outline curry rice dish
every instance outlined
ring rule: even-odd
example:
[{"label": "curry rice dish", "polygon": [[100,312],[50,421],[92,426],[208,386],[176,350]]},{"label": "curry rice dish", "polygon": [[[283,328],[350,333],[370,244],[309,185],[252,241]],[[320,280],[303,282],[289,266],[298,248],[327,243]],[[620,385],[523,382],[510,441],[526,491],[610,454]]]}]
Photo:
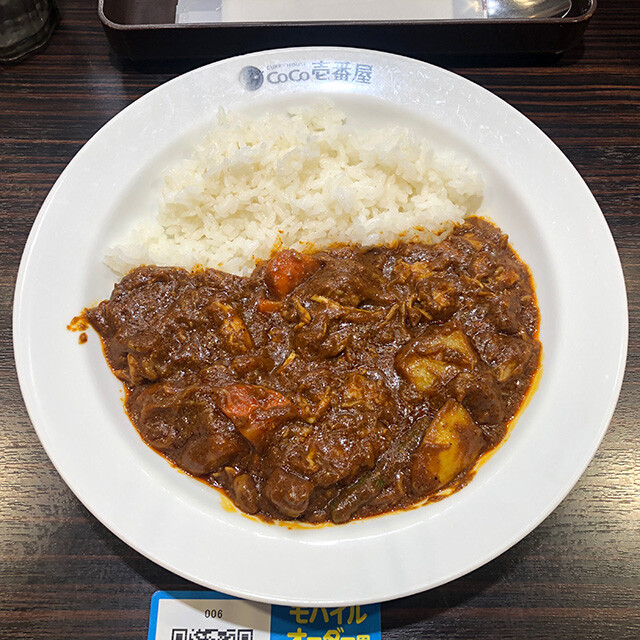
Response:
[{"label": "curry rice dish", "polygon": [[83,314],[101,337],[109,366],[127,388],[126,411],[145,442],[180,468],[222,490],[241,510],[269,521],[273,519],[339,523],[405,508],[459,489],[470,479],[477,461],[504,438],[509,423],[525,399],[540,363],[539,316],[531,275],[509,246],[507,236],[487,221],[472,216],[439,244],[398,243],[392,247],[344,246],[307,255],[284,249],[244,278],[213,269],[190,271],[173,267],[142,266],[133,270],[116,285],[110,298]]}]

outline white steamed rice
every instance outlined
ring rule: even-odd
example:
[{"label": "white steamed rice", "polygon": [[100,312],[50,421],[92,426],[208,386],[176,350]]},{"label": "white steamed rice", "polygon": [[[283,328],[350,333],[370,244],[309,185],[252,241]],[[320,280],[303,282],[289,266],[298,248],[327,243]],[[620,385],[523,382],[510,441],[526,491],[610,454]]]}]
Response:
[{"label": "white steamed rice", "polygon": [[274,247],[286,246],[301,249],[319,249],[338,243],[380,244],[393,242],[399,238],[432,240],[468,215],[474,213],[482,198],[482,182],[477,172],[451,153],[435,152],[424,139],[416,138],[409,130],[393,126],[365,130],[351,128],[345,115],[328,103],[255,118],[220,111],[218,121],[188,158],[181,160],[167,172],[155,220],[140,222],[122,241],[107,252],[106,263],[121,276],[140,264],[214,267],[240,274],[249,273],[257,260],[268,258]]}]

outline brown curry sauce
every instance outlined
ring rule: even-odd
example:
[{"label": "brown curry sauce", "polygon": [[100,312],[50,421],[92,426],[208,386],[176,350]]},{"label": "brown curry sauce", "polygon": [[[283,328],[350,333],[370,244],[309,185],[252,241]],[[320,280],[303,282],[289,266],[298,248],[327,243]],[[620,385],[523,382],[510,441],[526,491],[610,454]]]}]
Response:
[{"label": "brown curry sauce", "polygon": [[272,519],[338,523],[405,508],[450,493],[467,483],[478,460],[500,443],[526,397],[540,364],[539,315],[531,275],[497,227],[480,218],[471,218],[438,244],[401,243],[393,247],[342,247],[307,255],[284,249],[245,278],[211,269],[189,272],[183,269],[142,266],[129,273],[114,289],[111,297],[82,315],[100,335],[108,363],[127,389],[125,409],[144,441],[178,467],[222,490],[240,509],[268,521]]}]

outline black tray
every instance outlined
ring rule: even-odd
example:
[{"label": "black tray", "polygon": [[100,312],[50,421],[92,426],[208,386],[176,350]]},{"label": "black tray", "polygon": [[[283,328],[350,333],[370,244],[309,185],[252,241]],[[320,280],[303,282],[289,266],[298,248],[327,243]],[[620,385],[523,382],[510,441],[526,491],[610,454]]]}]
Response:
[{"label": "black tray", "polygon": [[98,11],[110,44],[118,55],[132,60],[213,59],[272,48],[316,45],[362,47],[422,57],[436,54],[447,55],[560,54],[575,46],[580,40],[596,8],[596,0],[574,0],[571,12],[564,18],[526,20],[441,20],[378,22],[360,21],[315,23],[256,23],[174,24],[176,0],[99,0]]}]

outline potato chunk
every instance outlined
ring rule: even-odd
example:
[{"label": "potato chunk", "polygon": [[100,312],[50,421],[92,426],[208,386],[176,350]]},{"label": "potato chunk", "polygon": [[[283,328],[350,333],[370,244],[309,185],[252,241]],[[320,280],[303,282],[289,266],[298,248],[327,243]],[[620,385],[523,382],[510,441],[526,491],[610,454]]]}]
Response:
[{"label": "potato chunk", "polygon": [[465,334],[458,329],[447,327],[435,327],[429,329],[414,342],[405,347],[398,356],[396,363],[397,369],[420,391],[428,395],[436,391],[440,386],[448,384],[461,370],[473,369],[477,362],[477,358],[474,348]]},{"label": "potato chunk", "polygon": [[473,347],[465,334],[461,331],[456,329],[450,332],[436,332],[420,350],[426,353],[440,353],[443,359],[464,368],[472,368],[475,364],[477,360]]},{"label": "potato chunk", "polygon": [[446,485],[463,472],[471,468],[486,445],[483,433],[463,406],[450,398],[438,412],[427,430],[420,446],[411,458],[411,480],[414,493],[423,495]]},{"label": "potato chunk", "polygon": [[401,362],[400,369],[419,391],[427,393],[436,387],[440,382],[445,383],[449,381],[455,377],[459,370],[456,366],[431,358],[412,355],[407,357]]}]

